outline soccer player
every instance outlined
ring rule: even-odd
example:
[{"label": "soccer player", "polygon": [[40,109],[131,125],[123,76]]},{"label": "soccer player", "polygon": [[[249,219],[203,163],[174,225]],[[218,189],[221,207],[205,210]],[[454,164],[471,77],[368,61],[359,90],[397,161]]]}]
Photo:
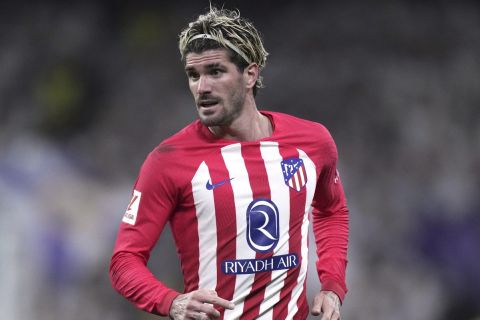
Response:
[{"label": "soccer player", "polygon": [[[345,274],[348,237],[348,211],[342,185],[336,168],[337,154],[335,143],[326,128],[320,124],[277,112],[258,111],[255,101],[256,91],[263,86],[260,71],[265,65],[267,54],[256,28],[236,11],[212,8],[180,33],[179,46],[190,88],[200,118],[161,143],[146,158],[133,189],[132,198],[123,217],[111,261],[110,274],[113,287],[139,308],[158,315],[167,315],[174,319],[306,319],[309,311],[306,295],[306,282],[308,251],[307,243],[310,212],[316,241],[318,258],[316,265],[322,288],[314,299],[311,311],[313,315],[321,315],[323,320],[340,318],[340,304],[346,293]],[[168,221],[171,226],[184,278],[184,294],[176,292],[154,277],[146,265],[151,251]]]}]

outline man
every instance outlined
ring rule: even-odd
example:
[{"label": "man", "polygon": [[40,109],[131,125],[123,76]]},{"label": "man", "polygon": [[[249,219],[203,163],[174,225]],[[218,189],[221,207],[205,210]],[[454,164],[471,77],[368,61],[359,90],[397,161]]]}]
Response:
[{"label": "man", "polygon": [[[311,314],[323,315],[322,320],[340,318],[340,303],[346,292],[345,275],[348,234],[348,211],[341,182],[336,169],[337,153],[335,145],[328,131],[320,124],[274,112],[258,111],[254,97],[258,88],[263,87],[259,72],[265,65],[267,53],[255,27],[235,11],[212,9],[190,24],[180,35],[179,45],[190,89],[195,99],[199,119],[164,141],[150,153],[142,167],[134,187],[132,199],[122,220],[110,267],[111,281],[116,290],[141,309],[158,315],[168,315],[174,319],[306,319],[309,311],[306,299],[307,247],[309,216],[311,211],[319,259],[316,264],[323,290],[314,298]],[[146,266],[150,253],[168,220],[171,226],[184,276],[185,293],[181,294],[167,287],[153,276]]]}]

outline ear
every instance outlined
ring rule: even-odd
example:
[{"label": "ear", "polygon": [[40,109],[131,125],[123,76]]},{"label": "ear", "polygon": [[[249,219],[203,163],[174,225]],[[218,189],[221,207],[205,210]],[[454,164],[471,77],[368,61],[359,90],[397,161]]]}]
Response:
[{"label": "ear", "polygon": [[247,88],[253,88],[259,76],[259,68],[257,64],[255,63],[251,63],[251,64],[247,66],[244,70],[244,77],[246,84]]}]

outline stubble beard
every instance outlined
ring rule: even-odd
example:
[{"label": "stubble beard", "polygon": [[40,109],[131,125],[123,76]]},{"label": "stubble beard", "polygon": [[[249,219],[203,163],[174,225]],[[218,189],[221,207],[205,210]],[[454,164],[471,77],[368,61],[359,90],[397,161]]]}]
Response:
[{"label": "stubble beard", "polygon": [[210,116],[208,115],[206,116],[199,114],[199,116],[201,123],[208,127],[221,126],[228,126],[240,115],[244,105],[245,99],[243,95],[239,94],[233,94],[231,98],[231,106],[225,105],[223,100],[218,102],[224,104],[217,114]]}]

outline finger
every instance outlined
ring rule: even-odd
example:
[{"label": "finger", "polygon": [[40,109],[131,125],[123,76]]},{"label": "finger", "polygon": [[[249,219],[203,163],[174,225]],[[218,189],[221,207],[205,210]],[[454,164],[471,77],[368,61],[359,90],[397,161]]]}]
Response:
[{"label": "finger", "polygon": [[205,303],[208,303],[228,309],[234,309],[234,305],[232,302],[225,299],[221,298],[216,295],[209,294],[201,298],[201,301]]},{"label": "finger", "polygon": [[324,299],[322,304],[322,308],[323,315],[321,319],[322,320],[331,320],[333,312],[335,311],[333,307],[330,305],[328,300],[326,299]]},{"label": "finger", "polygon": [[312,315],[316,316],[320,315],[321,311],[321,307],[323,302],[324,296],[324,294],[322,293],[318,293],[314,298],[314,299],[311,312]]},{"label": "finger", "polygon": [[332,320],[332,318],[333,310],[331,309],[327,310],[329,311],[324,311],[321,320]]},{"label": "finger", "polygon": [[192,313],[187,319],[198,320],[208,320],[210,319],[206,314],[198,312],[194,312],[196,313]]},{"label": "finger", "polygon": [[205,313],[207,316],[211,317],[216,318],[220,317],[220,312],[213,307],[213,305],[209,304],[203,304],[198,307],[198,311]]},{"label": "finger", "polygon": [[340,313],[336,311],[334,311],[331,318],[333,320],[340,320]]}]

